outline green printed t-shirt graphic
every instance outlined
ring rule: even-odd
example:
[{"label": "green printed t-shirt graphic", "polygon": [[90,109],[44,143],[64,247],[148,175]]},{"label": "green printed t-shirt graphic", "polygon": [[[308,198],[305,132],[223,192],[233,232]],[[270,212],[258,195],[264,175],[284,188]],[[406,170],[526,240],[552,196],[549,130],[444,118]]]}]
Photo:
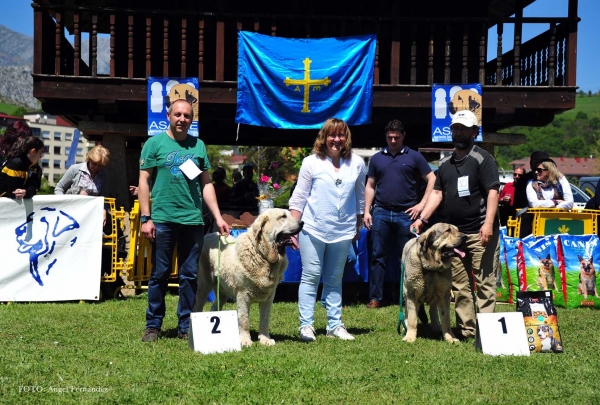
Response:
[{"label": "green printed t-shirt graphic", "polygon": [[164,132],[147,140],[142,150],[140,160],[140,169],[155,169],[155,180],[151,190],[152,204],[151,214],[153,222],[162,223],[170,222],[186,225],[203,225],[202,210],[202,198],[200,184],[200,176],[190,181],[178,167],[190,158],[200,170],[205,171],[210,169],[205,144],[200,139],[189,136],[183,141],[176,141]]}]

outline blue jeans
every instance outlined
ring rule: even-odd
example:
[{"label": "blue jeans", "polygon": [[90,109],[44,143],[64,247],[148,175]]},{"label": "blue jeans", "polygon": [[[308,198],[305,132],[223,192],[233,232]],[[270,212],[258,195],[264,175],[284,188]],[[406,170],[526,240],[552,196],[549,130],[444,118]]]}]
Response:
[{"label": "blue jeans", "polygon": [[[389,252],[400,259],[405,243],[413,236],[409,229],[412,222],[409,215],[403,212],[398,212],[390,211],[378,206],[375,206],[372,213],[372,253],[371,266],[369,274],[370,288],[370,299],[381,303],[383,296],[383,287],[386,269],[386,263]],[[397,244],[397,250],[390,252],[390,239],[395,233]]]},{"label": "blue jeans", "polygon": [[168,281],[172,268],[172,260],[175,247],[177,244],[179,275],[179,300],[177,313],[178,317],[178,333],[188,333],[190,315],[193,309],[197,287],[197,275],[199,254],[202,250],[203,240],[203,225],[185,225],[173,223],[155,223],[156,236],[152,246],[152,267],[151,276],[148,283],[148,307],[146,313],[146,328],[152,328],[161,329],[162,323],[166,310],[165,301],[168,285]]},{"label": "blue jeans", "polygon": [[351,243],[351,239],[330,243],[323,242],[303,230],[299,235],[300,253],[302,264],[302,275],[298,293],[299,299],[300,327],[313,326],[317,292],[321,276],[323,277],[323,287],[322,296],[326,306],[328,322],[327,331],[332,330],[341,324],[342,306],[342,280],[345,265]]}]

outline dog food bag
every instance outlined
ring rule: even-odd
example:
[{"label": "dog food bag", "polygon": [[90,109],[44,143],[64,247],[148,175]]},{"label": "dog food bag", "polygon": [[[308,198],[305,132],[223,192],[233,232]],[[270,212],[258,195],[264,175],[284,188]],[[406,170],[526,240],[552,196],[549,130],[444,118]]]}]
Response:
[{"label": "dog food bag", "polygon": [[598,235],[560,235],[559,258],[559,266],[562,266],[565,274],[566,282],[566,291],[565,300],[568,308],[587,307],[600,307],[600,296],[598,287],[597,272],[595,268],[600,262],[600,245]]},{"label": "dog food bag", "polygon": [[563,293],[564,289],[563,287],[564,273],[560,271],[558,262],[557,243],[558,237],[553,234],[548,236],[540,237],[531,244],[531,240],[527,243],[523,242],[523,261],[525,269],[524,271],[523,290],[528,291],[542,291],[547,290],[552,291],[555,305],[565,307],[565,301]]},{"label": "dog food bag", "polygon": [[519,283],[517,263],[517,257],[521,242],[519,238],[507,237],[503,237],[504,245],[504,252],[500,253],[503,255],[504,263],[506,270],[505,272],[509,289],[509,303],[515,303],[515,293],[519,288]]},{"label": "dog food bag", "polygon": [[506,266],[505,253],[505,245],[504,238],[508,237],[506,233],[506,227],[500,227],[499,248],[499,255],[497,260],[494,264],[494,272],[496,276],[496,300],[500,302],[511,302],[511,290],[509,280],[508,270]]},{"label": "dog food bag", "polygon": [[523,314],[525,326],[530,352],[547,352],[562,353],[564,350],[558,324],[556,309],[553,303],[552,295],[551,291],[519,291],[517,294],[517,311]]}]

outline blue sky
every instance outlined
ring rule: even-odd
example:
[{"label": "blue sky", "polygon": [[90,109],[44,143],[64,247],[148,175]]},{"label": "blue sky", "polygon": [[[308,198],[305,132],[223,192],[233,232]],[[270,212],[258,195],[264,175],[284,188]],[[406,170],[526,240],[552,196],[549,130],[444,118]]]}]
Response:
[{"label": "blue sky", "polygon": [[[579,0],[578,16],[582,19],[578,26],[578,49],[577,72],[577,84],[582,90],[596,92],[600,91],[600,75],[595,61],[600,55],[600,24],[598,20],[600,16],[600,0]],[[0,25],[4,25],[13,30],[33,37],[33,12],[31,6],[31,0],[12,0],[3,2],[0,17]],[[552,17],[556,16],[567,17],[568,0],[538,0],[524,11],[524,16],[535,17]],[[524,26],[524,41],[548,29],[546,24],[540,24],[538,30],[531,30]],[[507,44],[512,43],[513,35],[509,25],[505,25],[505,31],[503,37],[504,48],[508,49]],[[490,58],[495,56],[495,49],[496,31],[492,28],[489,38],[491,45],[488,54]]]}]

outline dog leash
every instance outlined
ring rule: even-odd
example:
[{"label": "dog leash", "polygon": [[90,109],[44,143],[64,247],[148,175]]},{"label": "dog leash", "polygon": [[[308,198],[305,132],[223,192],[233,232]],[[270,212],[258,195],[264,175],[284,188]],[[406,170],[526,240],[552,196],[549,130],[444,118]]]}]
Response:
[{"label": "dog leash", "polygon": [[[218,241],[218,258],[217,279],[216,297],[217,303],[217,309],[219,312],[221,308],[220,305],[220,282],[221,260],[221,239],[222,235],[219,234]],[[236,241],[228,242],[225,238],[225,244],[235,244]]]}]

